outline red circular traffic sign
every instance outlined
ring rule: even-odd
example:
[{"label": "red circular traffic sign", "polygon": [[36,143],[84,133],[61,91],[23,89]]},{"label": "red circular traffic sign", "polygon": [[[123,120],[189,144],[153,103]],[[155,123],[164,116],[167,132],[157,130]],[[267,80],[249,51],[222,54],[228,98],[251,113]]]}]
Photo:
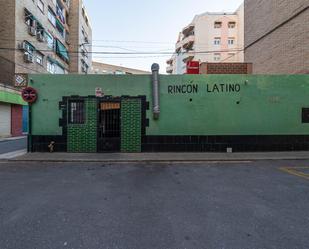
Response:
[{"label": "red circular traffic sign", "polygon": [[29,87],[22,89],[22,97],[25,102],[30,103],[34,103],[37,99],[37,92],[34,88],[30,87]]}]

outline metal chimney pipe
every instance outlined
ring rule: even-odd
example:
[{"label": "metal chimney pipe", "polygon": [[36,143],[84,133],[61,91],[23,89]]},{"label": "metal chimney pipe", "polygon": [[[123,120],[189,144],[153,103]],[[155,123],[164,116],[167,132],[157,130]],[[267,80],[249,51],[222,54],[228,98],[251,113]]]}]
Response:
[{"label": "metal chimney pipe", "polygon": [[154,63],[151,68],[152,72],[152,82],[153,100],[153,115],[154,119],[159,119],[160,111],[160,107],[159,90],[159,68],[160,70],[159,64]]}]

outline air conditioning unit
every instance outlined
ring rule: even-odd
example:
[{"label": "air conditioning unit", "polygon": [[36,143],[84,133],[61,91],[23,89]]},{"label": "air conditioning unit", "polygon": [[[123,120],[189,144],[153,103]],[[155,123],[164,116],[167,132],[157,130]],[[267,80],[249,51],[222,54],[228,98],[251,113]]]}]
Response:
[{"label": "air conditioning unit", "polygon": [[31,26],[29,26],[28,33],[33,36],[36,36],[37,35],[37,31],[35,27]]},{"label": "air conditioning unit", "polygon": [[28,49],[28,47],[27,47],[25,42],[22,42],[18,44],[18,49],[19,49],[23,51],[27,51]]},{"label": "air conditioning unit", "polygon": [[24,54],[24,61],[28,63],[33,63],[34,60],[33,55],[27,52],[25,53]]},{"label": "air conditioning unit", "polygon": [[70,45],[70,39],[68,35],[65,37],[65,39],[66,43]]},{"label": "air conditioning unit", "polygon": [[46,41],[45,40],[44,34],[40,32],[41,33],[37,33],[37,37],[38,41],[42,42]]}]

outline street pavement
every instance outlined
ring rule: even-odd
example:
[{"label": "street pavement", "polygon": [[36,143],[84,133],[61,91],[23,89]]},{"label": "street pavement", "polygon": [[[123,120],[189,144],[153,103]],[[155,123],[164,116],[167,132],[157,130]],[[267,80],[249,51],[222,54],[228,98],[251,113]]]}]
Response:
[{"label": "street pavement", "polygon": [[17,139],[10,140],[12,139],[5,140],[1,140],[0,143],[0,154],[4,154],[9,153],[16,151],[25,150],[27,146],[27,138],[25,137]]},{"label": "street pavement", "polygon": [[154,164],[146,163],[88,163],[0,162],[0,249],[49,249],[53,248],[120,249],[205,249],[305,249],[309,246],[309,161],[303,160],[292,161],[268,160],[264,161],[242,162],[174,163],[158,163]]}]

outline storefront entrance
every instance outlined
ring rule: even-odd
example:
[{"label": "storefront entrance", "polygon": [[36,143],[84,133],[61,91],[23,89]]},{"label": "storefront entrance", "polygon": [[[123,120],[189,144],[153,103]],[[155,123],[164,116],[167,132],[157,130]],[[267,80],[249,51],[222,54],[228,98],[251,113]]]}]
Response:
[{"label": "storefront entrance", "polygon": [[121,133],[120,116],[121,107],[121,103],[120,99],[116,99],[112,100],[103,100],[99,101],[99,106],[98,111],[99,109],[98,124],[98,135],[97,146],[98,152],[120,152]]},{"label": "storefront entrance", "polygon": [[[142,135],[145,134],[145,128],[143,124],[145,124],[146,110],[142,108],[143,101],[142,97],[113,97],[109,96],[100,98],[92,97],[85,97],[76,96],[72,97],[66,97],[64,102],[61,102],[61,106],[65,104],[65,108],[63,112],[63,118],[61,123],[63,123],[63,133],[66,134],[67,142],[67,152],[76,152],[93,153],[98,152],[102,153],[119,152],[141,152],[142,142]],[[63,120],[68,120],[64,123]]]}]

